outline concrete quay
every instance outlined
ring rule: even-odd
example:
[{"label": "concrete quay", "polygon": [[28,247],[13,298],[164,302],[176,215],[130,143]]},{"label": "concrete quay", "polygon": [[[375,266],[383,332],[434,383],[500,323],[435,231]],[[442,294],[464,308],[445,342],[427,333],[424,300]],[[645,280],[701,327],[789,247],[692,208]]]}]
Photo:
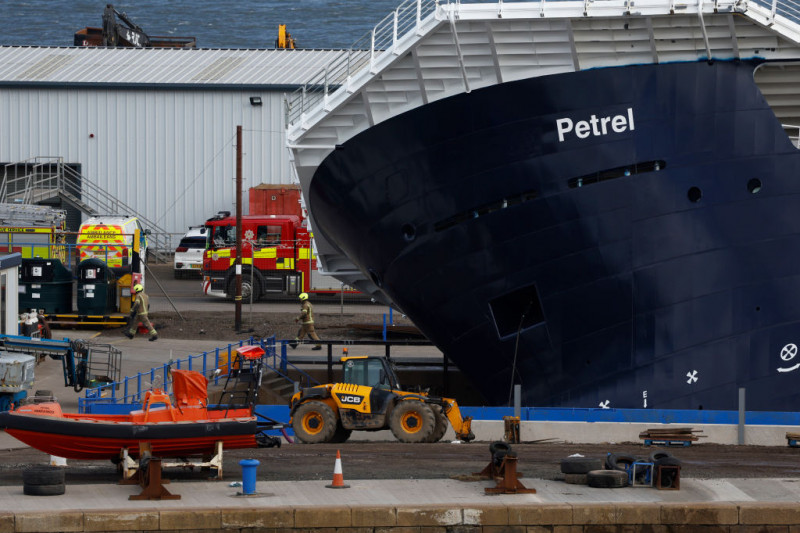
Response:
[{"label": "concrete quay", "polygon": [[64,496],[23,496],[21,487],[0,487],[0,533],[150,531],[195,532],[301,532],[316,531],[372,533],[435,533],[463,532],[486,533],[563,533],[621,531],[685,532],[800,532],[800,485],[794,480],[759,479],[735,480],[681,480],[681,490],[670,491],[641,487],[603,489],[539,479],[524,480],[525,487],[537,489],[537,494],[486,495],[483,488],[494,486],[493,481],[467,482],[452,480],[346,480],[350,489],[328,489],[325,481],[257,482],[255,495],[241,496],[226,482],[190,482],[167,485],[169,491],[181,496],[181,500],[129,501],[127,497],[140,493],[137,485],[87,485],[67,486]]}]

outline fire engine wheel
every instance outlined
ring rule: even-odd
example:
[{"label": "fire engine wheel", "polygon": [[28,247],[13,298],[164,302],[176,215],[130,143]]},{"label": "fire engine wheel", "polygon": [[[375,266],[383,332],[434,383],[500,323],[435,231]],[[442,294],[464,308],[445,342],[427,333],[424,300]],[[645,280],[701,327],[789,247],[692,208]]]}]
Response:
[{"label": "fire engine wheel", "polygon": [[435,417],[435,426],[431,436],[424,442],[429,442],[431,443],[440,441],[443,437],[448,427],[448,420],[444,414],[441,406],[437,405],[430,405]]},{"label": "fire engine wheel", "polygon": [[310,401],[298,407],[292,419],[292,423],[295,434],[302,442],[311,444],[320,443],[331,442],[335,436],[338,423],[332,409],[327,405],[318,401]]},{"label": "fire engine wheel", "polygon": [[[252,278],[252,284],[249,274],[242,274],[242,283],[241,294],[243,303],[250,302],[251,292],[254,302],[259,300],[261,295],[261,288],[259,278]],[[230,298],[235,298],[236,290],[236,282],[234,277],[229,281],[227,293]]]},{"label": "fire engine wheel", "polygon": [[390,428],[395,437],[401,442],[410,443],[414,443],[427,442],[436,427],[436,418],[432,409],[427,404],[414,400],[406,400],[398,403],[394,408],[390,416]]}]

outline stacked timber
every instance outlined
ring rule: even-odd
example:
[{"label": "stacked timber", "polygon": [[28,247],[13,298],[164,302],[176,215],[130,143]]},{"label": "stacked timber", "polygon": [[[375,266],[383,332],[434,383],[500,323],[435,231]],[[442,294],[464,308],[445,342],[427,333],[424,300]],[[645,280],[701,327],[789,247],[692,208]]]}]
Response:
[{"label": "stacked timber", "polygon": [[662,428],[650,428],[640,433],[639,438],[644,440],[646,445],[652,442],[677,443],[689,444],[706,435],[697,435],[702,431],[691,428],[685,427],[666,427]]}]

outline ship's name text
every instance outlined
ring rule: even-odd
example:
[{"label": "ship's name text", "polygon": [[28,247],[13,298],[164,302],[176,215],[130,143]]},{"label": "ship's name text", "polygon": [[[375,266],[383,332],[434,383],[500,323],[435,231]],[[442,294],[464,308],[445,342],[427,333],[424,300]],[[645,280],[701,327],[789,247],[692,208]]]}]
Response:
[{"label": "ship's name text", "polygon": [[556,124],[559,140],[559,142],[563,142],[571,132],[579,139],[585,139],[591,136],[604,136],[611,132],[616,133],[622,133],[626,131],[633,131],[635,128],[632,108],[628,108],[626,114],[598,117],[594,114],[587,120],[580,120],[576,122],[569,118],[561,118],[556,120]]}]

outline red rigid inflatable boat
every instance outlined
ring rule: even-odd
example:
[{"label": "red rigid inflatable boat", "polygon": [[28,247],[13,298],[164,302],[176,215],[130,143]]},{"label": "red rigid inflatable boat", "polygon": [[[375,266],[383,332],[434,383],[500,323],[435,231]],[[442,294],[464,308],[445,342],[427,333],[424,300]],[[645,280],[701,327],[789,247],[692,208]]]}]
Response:
[{"label": "red rigid inflatable boat", "polygon": [[252,407],[232,406],[209,407],[207,397],[208,378],[197,372],[186,370],[172,370],[174,404],[169,395],[158,389],[146,392],[142,408],[126,414],[101,415],[64,413],[57,402],[24,405],[12,411],[0,413],[0,427],[4,427],[7,433],[28,445],[45,453],[70,459],[118,459],[122,449],[127,449],[130,456],[138,457],[140,442],[149,442],[153,455],[168,457],[194,456],[213,453],[217,442],[222,442],[224,448],[253,448],[259,445],[256,434],[261,431]]}]

